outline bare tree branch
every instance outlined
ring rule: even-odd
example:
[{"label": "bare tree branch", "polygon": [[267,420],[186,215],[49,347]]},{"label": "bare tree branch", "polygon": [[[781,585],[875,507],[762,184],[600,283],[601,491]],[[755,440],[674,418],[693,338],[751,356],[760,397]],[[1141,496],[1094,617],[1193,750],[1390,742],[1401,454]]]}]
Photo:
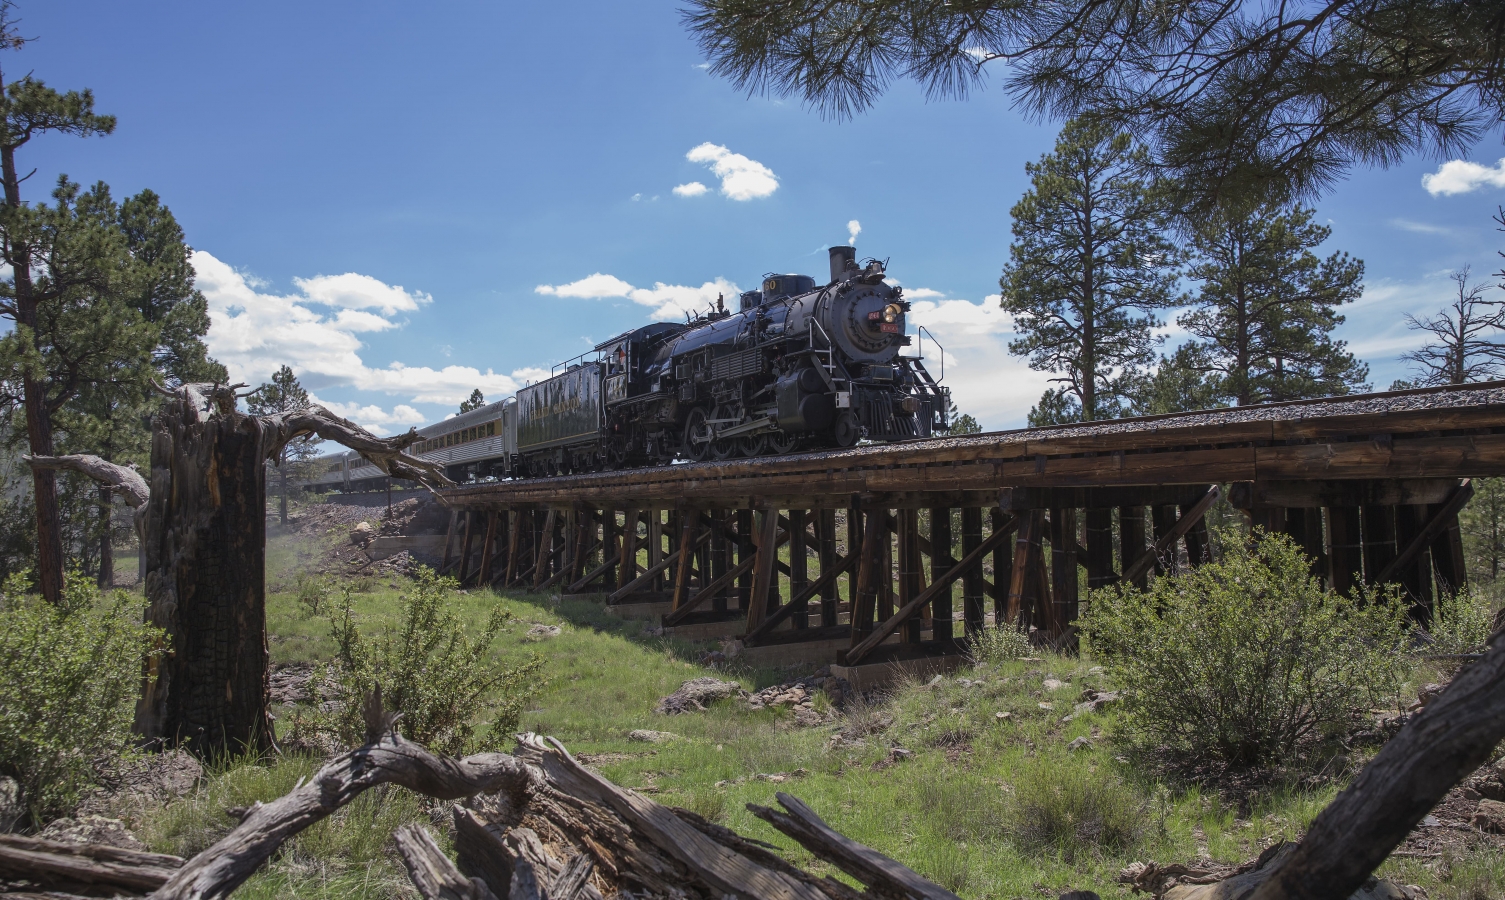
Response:
[{"label": "bare tree branch", "polygon": [[420,439],[415,428],[404,434],[386,439],[378,438],[356,424],[336,415],[323,407],[315,405],[301,409],[259,417],[262,429],[262,444],[264,456],[269,459],[275,457],[291,441],[306,435],[313,434],[355,450],[386,475],[418,482],[432,489],[454,485],[438,463],[408,455],[404,451]]},{"label": "bare tree branch", "polygon": [[122,465],[109,462],[91,454],[71,454],[60,456],[39,456],[23,455],[22,459],[34,468],[73,471],[84,475],[104,486],[109,487],[128,500],[133,509],[140,509],[149,500],[149,487],[134,465]]}]

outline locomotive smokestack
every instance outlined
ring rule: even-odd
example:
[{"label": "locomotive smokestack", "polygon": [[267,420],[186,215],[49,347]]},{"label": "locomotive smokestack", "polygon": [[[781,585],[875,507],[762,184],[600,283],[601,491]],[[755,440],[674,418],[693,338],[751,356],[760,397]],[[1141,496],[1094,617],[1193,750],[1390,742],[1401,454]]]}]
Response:
[{"label": "locomotive smokestack", "polygon": [[845,280],[847,267],[855,264],[856,252],[855,247],[842,245],[829,247],[829,255],[831,279],[832,283]]}]

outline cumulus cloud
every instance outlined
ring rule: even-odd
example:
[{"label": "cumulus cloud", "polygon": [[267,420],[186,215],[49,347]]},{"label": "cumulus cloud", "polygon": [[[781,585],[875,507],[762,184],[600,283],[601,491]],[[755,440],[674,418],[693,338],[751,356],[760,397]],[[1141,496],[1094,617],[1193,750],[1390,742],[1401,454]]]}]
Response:
[{"label": "cumulus cloud", "polygon": [[923,326],[936,343],[917,338],[909,353],[924,351],[926,368],[937,378],[942,374],[941,351],[935,343],[945,347],[944,385],[951,388],[958,409],[977,418],[986,429],[1023,427],[1028,411],[1049,386],[1048,374],[1030,370],[1025,360],[1008,354],[1007,344],[1014,336],[1012,318],[999,307],[999,295],[988,295],[978,302],[962,299],[941,299],[944,293],[926,288],[905,289],[905,297],[913,303],[908,317],[913,328]]},{"label": "cumulus cloud", "polygon": [[[408,403],[457,404],[477,388],[496,399],[510,394],[536,370],[520,370],[509,375],[467,366],[446,366],[440,369],[394,362],[382,367],[369,366],[361,356],[363,345],[359,335],[402,327],[392,316],[416,311],[433,300],[427,295],[357,274],[296,279],[297,293],[283,295],[266,290],[266,285],[238,272],[206,251],[196,251],[192,257],[199,287],[208,302],[211,326],[205,340],[211,355],[226,365],[233,381],[255,384],[266,381],[284,363],[294,370],[305,387],[320,391],[341,386],[407,398]],[[388,412],[377,405],[325,403],[363,426],[382,427],[416,424],[424,419],[411,405],[399,404]]]},{"label": "cumulus cloud", "polygon": [[677,196],[688,197],[699,196],[707,193],[708,189],[703,183],[697,181],[675,186],[671,192]]},{"label": "cumulus cloud", "polygon": [[624,298],[649,308],[651,317],[658,319],[682,320],[686,312],[703,312],[714,305],[718,295],[731,299],[741,293],[736,284],[719,277],[700,286],[672,285],[657,281],[652,288],[639,288],[611,275],[596,273],[576,281],[561,285],[539,285],[534,290],[538,294],[589,299]]},{"label": "cumulus cloud", "polygon": [[1477,163],[1463,160],[1451,160],[1441,165],[1437,172],[1422,176],[1422,185],[1432,196],[1467,193],[1485,186],[1505,187],[1505,157],[1493,167],[1487,167]]},{"label": "cumulus cloud", "polygon": [[731,152],[727,147],[706,142],[691,149],[685,156],[689,161],[706,164],[721,181],[720,192],[731,199],[742,201],[766,197],[774,193],[778,186],[778,179],[768,167],[743,155]]},{"label": "cumulus cloud", "polygon": [[847,222],[847,227],[849,234],[848,244],[855,247],[856,239],[862,230],[862,226],[858,220],[854,219]]},{"label": "cumulus cloud", "polygon": [[406,404],[398,404],[389,412],[374,404],[344,403],[322,399],[310,393],[311,402],[324,406],[334,413],[373,431],[393,431],[407,427],[425,423],[427,419],[421,412]]}]

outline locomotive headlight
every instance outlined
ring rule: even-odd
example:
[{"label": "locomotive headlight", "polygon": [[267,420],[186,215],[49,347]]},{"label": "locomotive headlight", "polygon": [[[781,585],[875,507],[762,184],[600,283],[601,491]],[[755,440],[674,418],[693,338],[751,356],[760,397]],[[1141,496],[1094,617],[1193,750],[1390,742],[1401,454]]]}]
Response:
[{"label": "locomotive headlight", "polygon": [[885,323],[891,324],[897,321],[898,317],[902,314],[902,310],[898,304],[894,303],[890,303],[884,308],[882,318]]}]

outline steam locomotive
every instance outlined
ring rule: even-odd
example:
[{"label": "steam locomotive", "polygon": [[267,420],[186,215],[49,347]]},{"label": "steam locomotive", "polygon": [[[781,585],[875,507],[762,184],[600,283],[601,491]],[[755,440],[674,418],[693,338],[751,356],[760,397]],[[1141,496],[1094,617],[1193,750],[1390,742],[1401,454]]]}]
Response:
[{"label": "steam locomotive", "polygon": [[[558,368],[552,377],[518,390],[517,396],[422,430],[412,452],[441,460],[456,480],[480,477],[533,477],[692,461],[784,454],[795,450],[853,446],[862,440],[889,441],[928,436],[947,427],[948,390],[937,383],[918,357],[899,354],[913,339],[906,332],[907,302],[900,287],[885,283],[885,263],[872,258],[859,265],[852,246],[830,248],[830,281],[821,287],[807,274],[766,275],[760,289],[740,294],[735,312],[719,297],[716,309],[682,323],[654,323],[616,336]],[[368,479],[361,462],[340,457],[312,481],[352,489]]]}]

